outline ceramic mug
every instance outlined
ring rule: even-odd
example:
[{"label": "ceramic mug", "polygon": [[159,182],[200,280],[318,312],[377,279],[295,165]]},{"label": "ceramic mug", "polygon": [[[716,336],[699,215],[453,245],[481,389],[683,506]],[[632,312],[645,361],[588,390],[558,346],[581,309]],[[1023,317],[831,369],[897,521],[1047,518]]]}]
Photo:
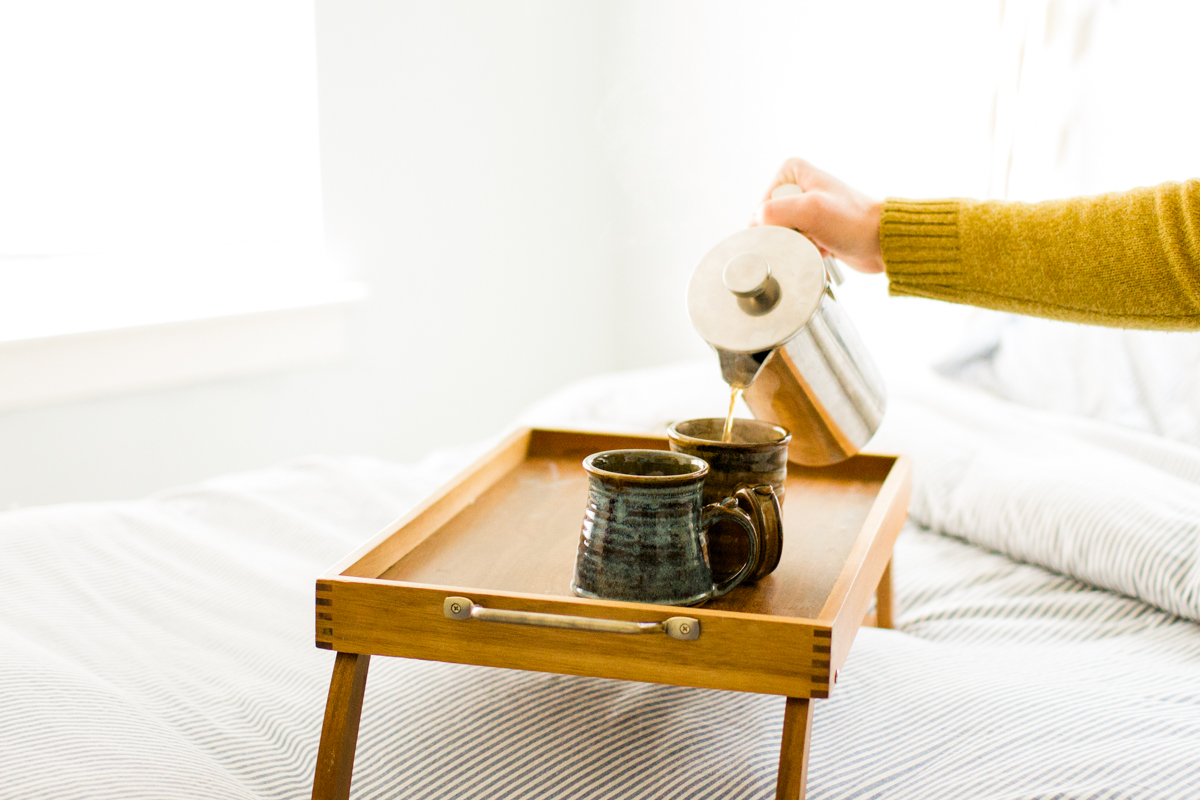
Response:
[{"label": "ceramic mug", "polygon": [[[657,450],[612,450],[589,455],[582,463],[589,476],[588,500],[576,558],[572,591],[582,597],[676,605],[695,605],[727,593],[744,580],[756,563],[759,545],[754,523],[732,497],[729,502],[705,505],[702,501],[703,482],[710,468],[702,459],[680,453]],[[706,533],[718,521],[730,522],[744,533],[749,555],[742,568],[721,582],[714,582],[707,554]]]},{"label": "ceramic mug", "polygon": [[[674,423],[667,432],[671,450],[704,459],[711,468],[704,481],[702,503],[719,503],[736,495],[739,505],[755,522],[760,545],[756,564],[746,581],[757,581],[777,568],[782,553],[783,529],[781,506],[784,499],[790,434],[786,429],[763,420],[734,418],[731,442],[721,442],[725,418],[703,418]],[[747,549],[739,530],[723,523],[714,527],[709,536],[709,557],[714,574],[719,578],[737,571],[746,560]],[[740,489],[750,490],[738,495]]]}]

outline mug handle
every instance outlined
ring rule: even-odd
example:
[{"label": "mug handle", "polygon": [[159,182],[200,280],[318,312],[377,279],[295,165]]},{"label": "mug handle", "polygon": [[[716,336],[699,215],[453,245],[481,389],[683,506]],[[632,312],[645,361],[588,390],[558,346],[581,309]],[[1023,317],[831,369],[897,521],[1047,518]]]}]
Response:
[{"label": "mug handle", "polygon": [[771,484],[754,485],[740,484],[732,497],[737,498],[739,507],[750,515],[755,524],[760,539],[759,544],[761,558],[758,562],[755,570],[744,580],[757,581],[769,574],[777,567],[781,558],[783,533],[781,504]]},{"label": "mug handle", "polygon": [[720,520],[727,519],[742,527],[748,538],[749,552],[747,561],[733,576],[722,582],[713,586],[712,598],[725,595],[744,580],[756,568],[760,546],[758,533],[750,516],[738,506],[736,497],[730,497],[719,503],[710,504],[704,507],[702,514],[702,528],[706,534],[710,526]]}]

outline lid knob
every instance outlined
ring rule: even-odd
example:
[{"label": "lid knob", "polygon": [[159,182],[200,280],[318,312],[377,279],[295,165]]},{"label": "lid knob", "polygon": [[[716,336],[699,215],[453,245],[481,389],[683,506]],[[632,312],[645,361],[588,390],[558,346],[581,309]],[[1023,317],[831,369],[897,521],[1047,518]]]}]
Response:
[{"label": "lid knob", "polygon": [[756,226],[738,231],[713,247],[697,266],[688,285],[687,308],[694,327],[709,344],[718,349],[741,354],[759,354],[772,350],[791,339],[806,325],[826,294],[825,273],[817,247],[795,230],[775,226]]},{"label": "lid knob", "polygon": [[767,288],[771,275],[770,265],[763,256],[752,252],[746,252],[735,256],[728,261],[722,273],[722,279],[725,287],[739,297],[752,298],[762,294]]}]

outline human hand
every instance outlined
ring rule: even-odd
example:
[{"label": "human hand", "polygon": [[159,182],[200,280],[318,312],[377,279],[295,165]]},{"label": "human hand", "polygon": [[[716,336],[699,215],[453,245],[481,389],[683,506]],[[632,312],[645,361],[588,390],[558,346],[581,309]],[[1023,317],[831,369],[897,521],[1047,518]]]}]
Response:
[{"label": "human hand", "polygon": [[[773,225],[796,229],[814,242],[823,256],[832,255],[853,268],[864,273],[877,273],[885,271],[880,244],[881,203],[861,193],[829,174],[798,158],[790,158],[782,165],[751,221],[751,225]],[[800,186],[801,192],[772,200],[771,193],[784,183]]]}]

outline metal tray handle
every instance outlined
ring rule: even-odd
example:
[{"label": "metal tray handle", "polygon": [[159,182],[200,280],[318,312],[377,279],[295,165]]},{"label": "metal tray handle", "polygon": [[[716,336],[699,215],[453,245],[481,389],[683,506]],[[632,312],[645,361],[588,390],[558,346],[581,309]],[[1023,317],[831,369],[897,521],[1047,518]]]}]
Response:
[{"label": "metal tray handle", "polygon": [[445,598],[443,609],[447,618],[459,620],[473,619],[485,622],[496,622],[541,627],[623,634],[665,633],[670,637],[681,640],[697,640],[700,634],[700,620],[687,617],[672,617],[659,622],[638,622],[487,608],[476,604],[468,598],[454,596]]}]

